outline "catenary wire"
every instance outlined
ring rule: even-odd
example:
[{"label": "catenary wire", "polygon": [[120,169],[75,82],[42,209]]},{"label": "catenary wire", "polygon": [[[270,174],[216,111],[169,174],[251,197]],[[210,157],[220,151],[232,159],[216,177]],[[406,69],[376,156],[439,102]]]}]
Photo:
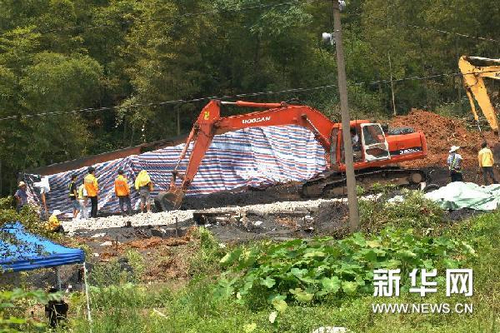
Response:
[{"label": "catenary wire", "polygon": [[[68,114],[91,113],[116,109],[128,109],[142,107],[147,107],[182,104],[191,103],[216,99],[226,99],[248,97],[253,97],[267,95],[274,95],[298,92],[306,92],[338,87],[334,84],[320,85],[322,86],[294,88],[275,91],[270,90],[230,95],[201,97],[192,99],[180,99],[157,102],[140,103],[124,106],[114,106],[95,108],[78,109],[69,111],[53,111],[21,115],[14,115],[0,118],[0,121],[4,121],[21,118],[29,118]],[[463,74],[459,72],[451,72],[425,76],[413,76],[392,80],[393,83],[408,81],[436,79],[435,78],[455,76],[473,75],[476,73],[469,73]],[[364,82],[357,82],[353,85],[370,85],[387,84],[391,82],[391,80],[376,80],[378,81]],[[495,71],[487,71],[480,73],[497,72]]]}]

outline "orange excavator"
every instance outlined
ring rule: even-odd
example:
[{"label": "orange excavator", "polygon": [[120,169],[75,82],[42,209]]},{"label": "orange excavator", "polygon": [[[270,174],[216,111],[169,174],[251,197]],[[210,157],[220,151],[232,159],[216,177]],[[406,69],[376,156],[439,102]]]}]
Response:
[{"label": "orange excavator", "polygon": [[[202,110],[187,139],[185,146],[173,171],[169,189],[159,193],[155,199],[163,211],[180,208],[184,196],[194,178],[203,159],[215,135],[251,127],[297,125],[310,130],[324,149],[327,167],[326,171],[302,184],[301,195],[310,198],[343,194],[345,190],[346,179],[341,124],[333,122],[320,112],[308,106],[283,103],[258,103],[241,101],[233,102],[211,100]],[[402,169],[393,165],[401,162],[427,157],[427,146],[424,133],[416,132],[392,135],[386,134],[380,124],[364,120],[355,120],[350,123],[354,151],[354,166],[358,184],[383,183],[394,183],[400,185],[419,184],[426,181],[426,173],[417,169]],[[225,117],[220,115],[222,105],[252,108],[263,108],[267,110]],[[188,150],[191,142],[194,142],[186,170],[182,175],[178,169]],[[175,181],[181,179],[180,185]]]}]

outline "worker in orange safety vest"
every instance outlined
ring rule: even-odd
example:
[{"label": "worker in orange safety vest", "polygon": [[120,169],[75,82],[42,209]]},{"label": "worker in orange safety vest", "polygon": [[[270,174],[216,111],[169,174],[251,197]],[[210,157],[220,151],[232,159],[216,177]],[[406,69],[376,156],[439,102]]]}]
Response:
[{"label": "worker in orange safety vest", "polygon": [[98,207],[98,195],[99,191],[97,179],[94,174],[95,174],[95,168],[93,167],[89,167],[88,170],[88,174],[85,176],[84,181],[85,188],[87,192],[87,197],[90,199],[91,203],[91,212],[90,217],[95,218],[97,217]]},{"label": "worker in orange safety vest", "polygon": [[[119,200],[119,204],[122,215],[132,215],[132,208],[130,196],[130,190],[127,179],[124,175],[124,171],[120,168],[118,171],[118,176],[115,180],[115,193]],[[126,211],[122,208],[125,203],[127,207]]]}]

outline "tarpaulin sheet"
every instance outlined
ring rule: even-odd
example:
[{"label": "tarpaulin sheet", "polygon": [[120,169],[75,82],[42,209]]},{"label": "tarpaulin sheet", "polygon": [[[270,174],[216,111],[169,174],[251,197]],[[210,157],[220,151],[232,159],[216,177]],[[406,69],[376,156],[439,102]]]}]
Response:
[{"label": "tarpaulin sheet", "polygon": [[495,210],[500,203],[500,185],[481,186],[473,183],[465,182],[453,182],[432,192],[425,194],[425,197],[438,203],[442,208],[450,210],[457,210],[465,208],[484,211]]},{"label": "tarpaulin sheet", "polygon": [[17,222],[16,223],[5,225],[0,229],[0,271],[23,271],[57,266],[70,264],[83,263],[85,259],[84,250],[78,249],[68,248],[54,243],[46,239],[27,232],[24,228],[21,223]]},{"label": "tarpaulin sheet", "polygon": [[[186,195],[200,195],[247,186],[251,187],[296,181],[301,181],[311,178],[324,170],[326,166],[323,147],[316,141],[312,132],[299,126],[291,125],[245,129],[216,136],[203,160],[196,176]],[[172,171],[184,146],[179,145],[94,165],[100,188],[99,201],[99,211],[119,213],[118,199],[114,196],[114,181],[120,168],[124,170],[130,186],[132,203],[136,204],[140,197],[133,187],[134,179],[142,169],[147,170],[154,184],[153,196],[161,190],[166,190],[170,181]],[[71,173],[77,175],[77,185],[81,184],[86,173],[87,167],[49,176],[50,192],[47,196],[48,210],[58,209],[70,216],[71,206],[68,195],[68,185]],[[29,186],[29,199],[39,204],[39,199],[32,186]],[[189,151],[179,169],[182,173],[185,170],[189,156]],[[29,182],[30,175],[26,178]]]}]

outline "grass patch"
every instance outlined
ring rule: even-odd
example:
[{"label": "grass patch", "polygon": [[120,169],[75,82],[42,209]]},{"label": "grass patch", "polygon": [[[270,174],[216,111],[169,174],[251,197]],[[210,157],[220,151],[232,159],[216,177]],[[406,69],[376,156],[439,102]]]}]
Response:
[{"label": "grass patch", "polygon": [[360,218],[362,231],[369,234],[377,233],[387,226],[393,226],[399,228],[412,228],[417,233],[421,235],[440,235],[443,228],[447,228],[450,226],[444,220],[444,210],[434,202],[425,198],[422,192],[403,190],[401,193],[401,200],[389,201],[391,195],[385,186],[377,197],[359,201]]}]

